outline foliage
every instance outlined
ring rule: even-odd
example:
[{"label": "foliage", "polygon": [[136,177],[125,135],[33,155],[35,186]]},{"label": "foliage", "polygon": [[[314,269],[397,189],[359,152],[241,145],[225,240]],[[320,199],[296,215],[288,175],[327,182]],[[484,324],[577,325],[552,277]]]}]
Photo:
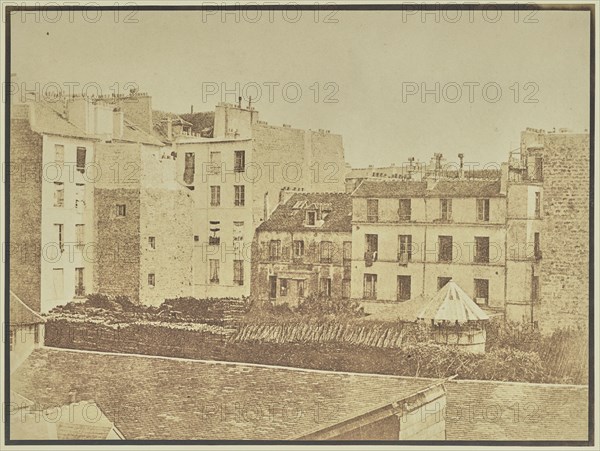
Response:
[{"label": "foliage", "polygon": [[334,316],[338,318],[353,318],[365,316],[364,310],[358,301],[354,300],[337,298],[327,298],[314,296],[310,295],[303,299],[295,310],[301,315],[321,318],[327,316]]}]

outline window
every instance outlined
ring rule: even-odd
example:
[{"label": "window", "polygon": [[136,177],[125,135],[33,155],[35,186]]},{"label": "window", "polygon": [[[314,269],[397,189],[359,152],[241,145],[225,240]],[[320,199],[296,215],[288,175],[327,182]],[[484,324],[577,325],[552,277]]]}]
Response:
[{"label": "window", "polygon": [[244,172],[245,170],[245,151],[235,151],[234,154],[234,172]]},{"label": "window", "polygon": [[374,234],[365,234],[365,247],[366,249],[364,259],[368,267],[375,261],[377,261],[378,253],[378,235]]},{"label": "window", "polygon": [[210,283],[214,284],[218,284],[219,282],[219,260],[217,259],[210,259],[209,261],[209,265]]},{"label": "window", "polygon": [[398,261],[401,263],[407,263],[411,261],[412,255],[412,235],[398,235]]},{"label": "window", "polygon": [[402,301],[411,299],[411,276],[399,275],[397,278],[397,300]]},{"label": "window", "polygon": [[534,275],[532,278],[531,295],[531,299],[532,303],[538,302],[540,299],[540,293],[539,276]]},{"label": "window", "polygon": [[535,218],[537,219],[541,218],[541,193],[539,192],[535,192]]},{"label": "window", "polygon": [[350,266],[352,261],[352,242],[350,241],[344,241],[343,244],[343,265],[346,266]]},{"label": "window", "polygon": [[211,151],[209,155],[209,165],[207,169],[209,174],[220,174],[221,172],[221,152],[219,151]]},{"label": "window", "polygon": [[399,202],[399,221],[410,221],[411,219],[411,199],[400,199]]},{"label": "window", "polygon": [[149,273],[148,276],[148,286],[151,287],[155,287],[155,274],[153,273]]},{"label": "window", "polygon": [[288,279],[280,279],[280,296],[285,297],[283,296],[287,296],[288,292]]},{"label": "window", "polygon": [[233,224],[233,237],[234,247],[240,245],[243,241],[244,235],[243,237],[244,222],[242,221],[234,221]]},{"label": "window", "polygon": [[81,297],[85,296],[84,277],[84,268],[80,267],[76,268],[75,269],[75,296],[77,297]]},{"label": "window", "polygon": [[477,217],[478,221],[482,221],[487,222],[489,221],[489,211],[490,203],[489,199],[477,199],[476,201],[477,213]]},{"label": "window", "polygon": [[83,211],[83,207],[85,207],[85,184],[81,183],[76,183],[75,190],[75,208],[79,210],[81,212]]},{"label": "window", "polygon": [[211,197],[210,204],[212,207],[216,207],[220,206],[220,201],[221,195],[220,197],[221,191],[221,187],[219,186],[211,186],[210,189],[211,193]]},{"label": "window", "polygon": [[269,276],[269,297],[270,299],[274,299],[276,298],[277,290],[277,277],[275,276]]},{"label": "window", "polygon": [[271,260],[279,260],[281,256],[281,241],[279,240],[271,240],[269,246],[269,255]]},{"label": "window", "polygon": [[195,154],[192,152],[186,152],[184,159],[184,172],[183,179],[185,184],[190,185],[194,184],[195,170]]},{"label": "window", "polygon": [[351,286],[351,280],[349,279],[343,279],[342,282],[342,299],[348,299],[350,298]]},{"label": "window", "polygon": [[322,241],[320,244],[320,261],[323,263],[331,263],[332,261],[332,242],[330,241]]},{"label": "window", "polygon": [[75,225],[76,233],[76,247],[80,249],[84,247],[85,243],[85,225],[83,224],[77,224]]},{"label": "window", "polygon": [[452,199],[440,199],[440,220],[443,221],[450,221],[452,217]]},{"label": "window", "polygon": [[475,237],[475,248],[474,263],[489,263],[489,237]]},{"label": "window", "polygon": [[297,286],[298,296],[302,298],[305,297],[305,281],[303,280],[298,280],[297,282]]},{"label": "window", "polygon": [[243,285],[244,283],[244,267],[243,265],[244,261],[242,260],[234,260],[233,263],[233,269],[234,273],[233,280],[234,284],[239,285]]},{"label": "window", "polygon": [[378,199],[367,199],[367,222],[378,222]]},{"label": "window", "polygon": [[534,162],[534,180],[539,181],[543,181],[543,158],[540,156],[536,156]]},{"label": "window", "polygon": [[477,304],[484,305],[488,305],[489,293],[489,281],[486,279],[474,279],[475,293],[475,300]]},{"label": "window", "polygon": [[302,258],[304,255],[304,241],[302,240],[296,240],[293,242],[294,254],[294,258]]},{"label": "window", "polygon": [[331,298],[332,288],[331,282],[331,278],[321,278],[320,281],[320,292],[322,297],[327,299]]},{"label": "window", "polygon": [[58,166],[63,167],[64,165],[64,145],[55,144],[55,162]]},{"label": "window", "polygon": [[58,246],[61,253],[64,252],[64,225],[62,224],[54,224],[55,228],[55,235]]},{"label": "window", "polygon": [[156,248],[156,238],[153,236],[149,236],[148,239],[148,249],[151,250],[155,250]]},{"label": "window", "polygon": [[451,279],[451,277],[438,277],[437,280],[437,287],[438,291],[444,287]]},{"label": "window", "polygon": [[307,213],[307,217],[306,219],[307,225],[312,226],[316,225],[316,212],[314,211],[308,211]]},{"label": "window", "polygon": [[84,147],[77,147],[76,152],[76,170],[84,174],[86,162],[86,148]]},{"label": "window", "polygon": [[540,244],[540,233],[538,232],[534,232],[534,257],[537,261],[538,260],[542,258],[542,254]]},{"label": "window", "polygon": [[369,300],[375,300],[377,297],[376,287],[377,283],[377,274],[364,274],[363,297]]},{"label": "window", "polygon": [[126,215],[126,205],[124,204],[117,204],[116,207],[116,216],[119,217],[125,217]]},{"label": "window", "polygon": [[235,185],[234,188],[234,192],[235,196],[234,203],[235,206],[244,206],[245,204],[245,186],[243,185]]},{"label": "window", "polygon": [[57,207],[64,207],[64,184],[61,182],[54,182],[54,206]]},{"label": "window", "polygon": [[220,229],[220,221],[209,221],[210,229],[209,228],[210,234],[208,238],[208,244],[217,246],[220,245],[220,235],[219,237]]},{"label": "window", "polygon": [[438,262],[451,262],[452,260],[453,254],[452,250],[453,242],[452,236],[438,236]]}]

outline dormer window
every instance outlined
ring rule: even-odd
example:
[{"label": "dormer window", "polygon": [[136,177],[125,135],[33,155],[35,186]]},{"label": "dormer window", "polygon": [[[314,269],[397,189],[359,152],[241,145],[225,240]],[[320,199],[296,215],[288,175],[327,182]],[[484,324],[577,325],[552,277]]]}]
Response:
[{"label": "dormer window", "polygon": [[308,226],[315,226],[316,224],[317,214],[316,216],[316,211],[308,211],[307,214],[306,218],[306,222]]}]

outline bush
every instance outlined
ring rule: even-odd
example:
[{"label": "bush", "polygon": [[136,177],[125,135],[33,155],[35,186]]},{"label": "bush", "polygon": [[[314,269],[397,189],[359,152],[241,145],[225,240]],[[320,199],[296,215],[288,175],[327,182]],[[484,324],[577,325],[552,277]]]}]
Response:
[{"label": "bush", "polygon": [[327,299],[314,296],[308,296],[299,304],[295,311],[304,316],[322,317],[330,316],[355,318],[365,316],[364,309],[360,306],[359,302],[355,300],[336,298]]}]

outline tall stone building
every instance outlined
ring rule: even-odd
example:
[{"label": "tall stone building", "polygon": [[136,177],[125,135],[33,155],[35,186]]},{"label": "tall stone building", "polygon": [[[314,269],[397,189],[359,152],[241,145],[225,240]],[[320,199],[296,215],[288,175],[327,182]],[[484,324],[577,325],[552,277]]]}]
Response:
[{"label": "tall stone building", "polygon": [[278,203],[280,190],[286,187],[325,192],[344,192],[344,156],[341,136],[332,134],[325,130],[315,131],[294,129],[287,125],[273,126],[258,120],[258,111],[238,105],[220,104],[216,107],[213,138],[183,134],[175,138],[172,145],[177,155],[178,181],[190,189],[194,203],[194,294],[198,297],[237,297],[250,294],[250,278],[253,238],[256,227],[266,220]]},{"label": "tall stone building", "polygon": [[536,316],[542,329],[549,330],[559,327],[587,327],[589,318],[590,290],[589,268],[590,212],[589,198],[590,184],[590,148],[589,133],[574,133],[565,129],[550,132],[529,128],[521,133],[520,158],[518,162],[526,179],[539,185],[543,190],[543,207],[541,251],[541,297]]}]

